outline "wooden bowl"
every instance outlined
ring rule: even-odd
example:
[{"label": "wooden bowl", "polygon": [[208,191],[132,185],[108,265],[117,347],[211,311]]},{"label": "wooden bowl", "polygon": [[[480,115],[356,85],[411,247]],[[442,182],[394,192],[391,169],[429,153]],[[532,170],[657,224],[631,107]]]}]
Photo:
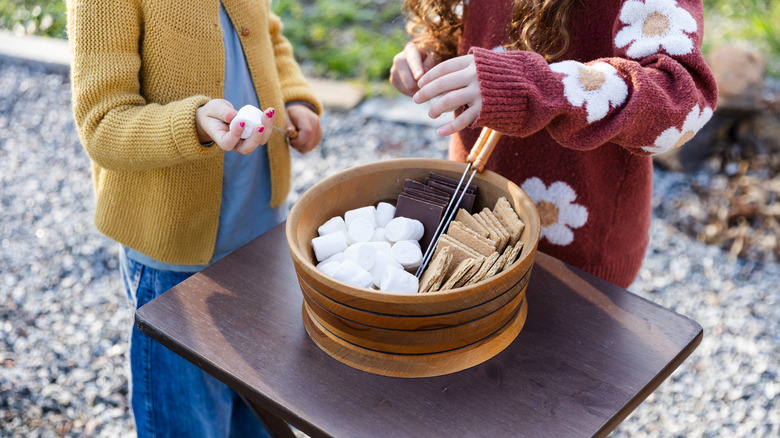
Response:
[{"label": "wooden bowl", "polygon": [[311,240],[317,236],[317,228],[334,216],[343,216],[346,211],[383,202],[395,203],[406,179],[422,181],[432,172],[460,180],[466,164],[445,160],[416,158],[381,161],[352,168],[323,180],[307,191],[293,206],[286,224],[287,241],[304,298],[303,321],[309,335],[327,354],[352,367],[377,374],[400,377],[419,377],[441,375],[462,370],[482,362],[499,353],[514,340],[524,324],[527,311],[525,292],[536,252],[541,227],[538,213],[531,199],[516,185],[498,174],[488,171],[477,174],[472,182],[478,189],[473,211],[477,212],[486,207],[492,208],[499,197],[506,197],[526,226],[522,236],[523,249],[517,260],[507,269],[495,276],[470,286],[439,292],[416,294],[387,293],[353,286],[327,276],[316,268]]}]

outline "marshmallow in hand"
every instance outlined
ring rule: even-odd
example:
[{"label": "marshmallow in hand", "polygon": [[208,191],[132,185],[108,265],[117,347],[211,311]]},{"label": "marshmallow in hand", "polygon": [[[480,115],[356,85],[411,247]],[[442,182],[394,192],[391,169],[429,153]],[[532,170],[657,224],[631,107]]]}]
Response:
[{"label": "marshmallow in hand", "polygon": [[266,117],[262,110],[252,105],[246,105],[239,109],[237,114],[230,123],[230,129],[232,130],[235,125],[243,121],[245,123],[243,133],[242,131],[241,139],[245,139],[250,136],[255,128],[259,128],[262,124],[264,117]]}]

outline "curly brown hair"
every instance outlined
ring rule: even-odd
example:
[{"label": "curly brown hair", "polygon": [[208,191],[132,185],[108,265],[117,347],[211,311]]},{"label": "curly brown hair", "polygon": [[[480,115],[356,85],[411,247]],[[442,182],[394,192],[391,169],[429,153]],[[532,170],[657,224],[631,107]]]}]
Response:
[{"label": "curly brown hair", "polygon": [[[573,7],[580,0],[514,0],[512,20],[507,31],[509,38],[508,49],[532,51],[543,55],[548,62],[560,59],[569,48],[569,37],[567,26]],[[407,30],[416,42],[430,48],[444,58],[455,57],[463,26],[460,10],[463,6],[463,0],[405,0],[404,11],[409,20]]]}]

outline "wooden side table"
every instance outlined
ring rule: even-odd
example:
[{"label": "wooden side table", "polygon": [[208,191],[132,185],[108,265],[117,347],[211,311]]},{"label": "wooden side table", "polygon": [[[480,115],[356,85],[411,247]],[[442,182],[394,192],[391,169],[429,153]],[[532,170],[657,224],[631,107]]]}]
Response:
[{"label": "wooden side table", "polygon": [[281,435],[290,434],[283,421],[312,436],[346,437],[575,436],[606,436],[683,362],[702,340],[702,329],[698,323],[539,252],[527,291],[528,319],[520,335],[506,350],[486,362],[463,371],[439,377],[407,379],[380,376],[356,370],[333,359],[313,344],[301,322],[302,299],[282,224],[137,310],[135,323],[145,333],[240,392]]}]

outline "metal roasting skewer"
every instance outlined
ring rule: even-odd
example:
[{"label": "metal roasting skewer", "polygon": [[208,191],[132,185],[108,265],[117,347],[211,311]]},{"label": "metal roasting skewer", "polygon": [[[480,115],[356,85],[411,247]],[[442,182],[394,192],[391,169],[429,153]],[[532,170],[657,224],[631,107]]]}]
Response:
[{"label": "metal roasting skewer", "polygon": [[[417,269],[415,276],[419,279],[426,268],[437,246],[446,225],[450,223],[452,219],[455,215],[462,200],[476,173],[482,171],[502,134],[489,128],[484,127],[470,152],[467,159],[468,163],[453,194],[441,220],[424,255],[421,263]],[[467,182],[464,186],[463,182],[469,171],[474,168]]]},{"label": "metal roasting skewer", "polygon": [[273,128],[274,129],[283,133],[284,133],[287,138],[293,139],[297,138],[298,134],[298,132],[296,129],[292,128],[287,129],[283,129],[274,125]]}]

